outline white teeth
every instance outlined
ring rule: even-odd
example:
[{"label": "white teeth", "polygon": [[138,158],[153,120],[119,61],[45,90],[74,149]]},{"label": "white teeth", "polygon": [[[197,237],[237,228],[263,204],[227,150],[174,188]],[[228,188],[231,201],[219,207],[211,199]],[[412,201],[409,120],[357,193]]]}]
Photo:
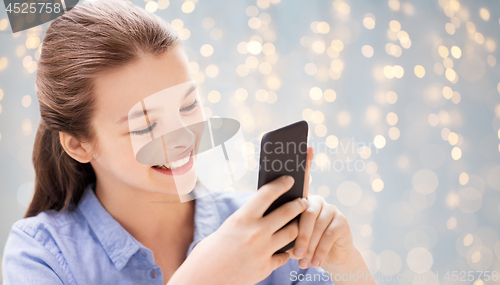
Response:
[{"label": "white teeth", "polygon": [[185,158],[177,160],[177,161],[172,162],[169,164],[160,165],[159,168],[163,169],[167,169],[167,168],[171,169],[175,169],[180,167],[184,165],[189,162],[190,156],[190,152]]}]

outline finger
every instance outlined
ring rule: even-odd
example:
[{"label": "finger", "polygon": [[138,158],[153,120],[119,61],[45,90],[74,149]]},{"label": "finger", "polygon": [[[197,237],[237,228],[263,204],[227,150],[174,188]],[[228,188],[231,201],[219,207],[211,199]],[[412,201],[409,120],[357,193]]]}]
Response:
[{"label": "finger", "polygon": [[291,255],[287,252],[285,252],[281,253],[275,254],[271,256],[271,263],[272,271],[273,271],[282,266],[289,260],[290,256]]},{"label": "finger", "polygon": [[319,196],[312,196],[308,198],[309,203],[309,207],[301,214],[299,222],[299,233],[296,242],[295,241],[293,256],[298,258],[302,258],[305,254],[311,239],[316,221],[322,209],[323,203],[322,199],[318,199]]},{"label": "finger", "polygon": [[308,207],[308,201],[304,198],[298,198],[294,200],[286,203],[282,205],[273,211],[263,218],[267,228],[273,231],[273,233],[277,231],[301,213],[305,211]]},{"label": "finger", "polygon": [[299,266],[307,268],[311,265],[312,258],[318,245],[321,238],[325,230],[329,225],[333,219],[335,213],[333,207],[323,207],[316,221],[314,228],[313,233],[310,240],[306,254],[299,262]]},{"label": "finger", "polygon": [[306,162],[306,166],[304,183],[303,192],[303,197],[306,198],[308,197],[308,193],[310,180],[310,171],[313,160],[314,154],[314,148],[312,147],[308,147],[307,149]]},{"label": "finger", "polygon": [[272,239],[272,243],[271,247],[273,250],[273,252],[275,252],[291,242],[297,237],[299,229],[298,226],[298,221],[293,221],[293,222],[273,234]]},{"label": "finger", "polygon": [[256,194],[242,207],[244,212],[245,211],[250,215],[258,217],[262,217],[265,212],[273,202],[292,187],[294,183],[293,177],[288,175],[284,175],[260,187]]},{"label": "finger", "polygon": [[325,260],[332,247],[339,238],[344,235],[346,231],[350,230],[346,217],[338,213],[335,214],[335,217],[327,228],[324,232],[314,254],[311,264],[315,267],[319,267]]}]

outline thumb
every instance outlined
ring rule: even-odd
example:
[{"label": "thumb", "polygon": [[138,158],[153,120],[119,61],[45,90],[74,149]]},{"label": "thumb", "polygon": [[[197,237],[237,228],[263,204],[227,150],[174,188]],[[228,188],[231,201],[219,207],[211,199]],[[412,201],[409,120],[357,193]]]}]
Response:
[{"label": "thumb", "polygon": [[271,258],[271,266],[273,271],[285,264],[289,259],[290,258],[290,254],[288,252],[284,252],[282,253],[274,254]]}]

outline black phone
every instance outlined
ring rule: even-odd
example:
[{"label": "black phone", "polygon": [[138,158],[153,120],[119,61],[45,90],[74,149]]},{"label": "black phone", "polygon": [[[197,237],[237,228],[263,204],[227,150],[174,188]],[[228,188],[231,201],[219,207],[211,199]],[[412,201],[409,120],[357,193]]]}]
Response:
[{"label": "black phone", "polygon": [[[274,201],[264,214],[264,216],[271,212],[282,205],[299,197],[303,197],[303,191],[305,176],[307,149],[308,123],[303,120],[264,134],[261,142],[259,168],[258,181],[258,188],[278,178],[283,175],[291,175],[294,179],[294,183],[291,189]],[[295,240],[290,243],[279,250],[275,253],[282,253],[294,247]],[[299,215],[286,224],[299,219]]]}]

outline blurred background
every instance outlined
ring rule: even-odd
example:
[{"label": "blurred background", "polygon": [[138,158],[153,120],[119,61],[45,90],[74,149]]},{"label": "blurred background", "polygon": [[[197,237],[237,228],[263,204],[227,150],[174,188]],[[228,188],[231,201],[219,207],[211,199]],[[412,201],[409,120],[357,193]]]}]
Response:
[{"label": "blurred background", "polygon": [[[188,55],[193,76],[198,81],[206,115],[235,118],[241,122],[251,171],[232,188],[240,190],[256,191],[259,141],[263,133],[302,119],[307,120],[310,128],[309,145],[316,147],[310,190],[336,205],[349,219],[356,243],[363,253],[371,271],[385,278],[378,284],[499,284],[475,273],[473,281],[452,281],[452,271],[457,271],[461,277],[469,271],[490,271],[491,279],[500,271],[500,69],[498,46],[500,39],[500,1],[456,0],[422,1],[354,1],[348,0],[318,1],[262,0],[253,1],[135,0],[131,2],[165,19],[177,30]],[[34,84],[41,43],[48,23],[13,35],[3,6],[0,13],[0,255],[12,224],[23,216],[32,194],[34,175],[31,159],[32,147],[40,117]],[[409,280],[415,273],[428,278],[420,281]],[[411,276],[405,280],[396,280],[396,276]]]}]

